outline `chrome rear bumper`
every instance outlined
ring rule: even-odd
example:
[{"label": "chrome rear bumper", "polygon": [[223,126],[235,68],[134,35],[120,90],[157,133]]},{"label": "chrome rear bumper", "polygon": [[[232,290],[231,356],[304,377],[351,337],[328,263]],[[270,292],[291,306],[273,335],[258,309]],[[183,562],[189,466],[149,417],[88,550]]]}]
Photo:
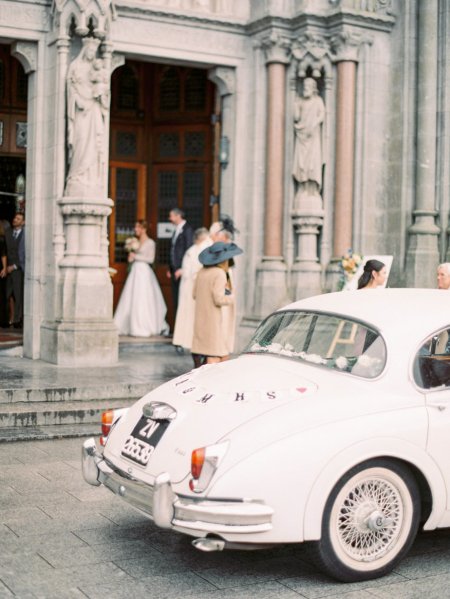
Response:
[{"label": "chrome rear bumper", "polygon": [[130,477],[121,470],[112,468],[98,451],[94,439],[90,438],[82,444],[82,470],[85,481],[94,486],[103,485],[134,507],[148,515],[159,527],[182,529],[195,535],[199,532],[220,534],[235,533],[239,534],[265,532],[272,529],[273,508],[253,500],[210,500],[177,495],[173,491],[168,473],[162,473],[156,477],[153,486]]}]

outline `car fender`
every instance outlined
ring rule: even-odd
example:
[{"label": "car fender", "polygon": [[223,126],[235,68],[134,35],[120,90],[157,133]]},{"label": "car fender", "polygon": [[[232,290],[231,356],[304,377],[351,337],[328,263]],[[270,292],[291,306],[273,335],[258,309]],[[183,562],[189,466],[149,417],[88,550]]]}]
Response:
[{"label": "car fender", "polygon": [[306,503],[303,526],[304,540],[317,540],[321,538],[322,518],[326,502],[333,488],[343,475],[355,466],[367,460],[382,457],[389,457],[412,464],[422,473],[429,485],[432,497],[432,510],[423,528],[428,531],[436,528],[445,511],[447,491],[442,474],[435,462],[425,450],[419,446],[404,439],[385,437],[378,437],[369,439],[348,446],[333,457],[321,471],[313,484]]}]

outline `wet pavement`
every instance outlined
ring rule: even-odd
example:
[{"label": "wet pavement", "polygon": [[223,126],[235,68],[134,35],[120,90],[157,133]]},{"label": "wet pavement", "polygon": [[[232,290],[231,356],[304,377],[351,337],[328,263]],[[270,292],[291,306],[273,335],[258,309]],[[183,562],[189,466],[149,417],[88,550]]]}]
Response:
[{"label": "wet pavement", "polygon": [[283,546],[259,551],[229,551],[205,554],[193,548],[189,537],[157,528],[152,522],[103,488],[95,488],[85,483],[80,473],[80,450],[82,441],[78,439],[19,442],[0,445],[0,598],[11,597],[53,599],[75,598],[104,599],[160,598],[175,599],[191,597],[197,599],[317,599],[322,597],[349,599],[443,599],[449,596],[450,572],[450,529],[418,535],[410,553],[389,576],[373,581],[349,584],[337,583],[318,571],[311,560],[309,544]]},{"label": "wet pavement", "polygon": [[[21,357],[21,348],[5,349],[0,350],[0,401],[6,401],[6,391],[12,389],[24,392],[20,402],[30,398],[30,391],[42,389],[67,390],[73,394],[73,390],[82,387],[96,388],[98,394],[103,389],[113,387],[126,389],[127,385],[140,384],[144,387],[152,382],[168,380],[192,368],[192,359],[189,353],[179,355],[169,341],[161,338],[146,342],[123,338],[119,348],[119,360],[116,365],[107,367],[77,368],[63,367],[39,360],[32,360]],[[24,395],[27,389],[28,396]]]}]

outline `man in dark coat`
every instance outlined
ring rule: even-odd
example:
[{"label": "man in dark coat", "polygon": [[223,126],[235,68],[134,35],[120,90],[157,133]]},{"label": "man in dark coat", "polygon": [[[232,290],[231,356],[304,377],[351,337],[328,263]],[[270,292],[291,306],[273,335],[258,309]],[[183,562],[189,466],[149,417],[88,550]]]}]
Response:
[{"label": "man in dark coat", "polygon": [[7,258],[7,301],[12,296],[14,300],[13,326],[21,329],[23,320],[23,299],[24,281],[25,259],[25,232],[24,228],[25,222],[23,213],[16,213],[12,222],[12,232],[9,228],[6,232]]},{"label": "man in dark coat", "polygon": [[187,249],[193,245],[193,229],[186,221],[184,217],[184,212],[179,208],[172,208],[169,214],[169,220],[175,226],[175,230],[172,236],[170,254],[168,275],[171,279],[174,308],[174,317],[178,307],[178,298],[181,275],[182,274],[181,267],[183,257]]}]

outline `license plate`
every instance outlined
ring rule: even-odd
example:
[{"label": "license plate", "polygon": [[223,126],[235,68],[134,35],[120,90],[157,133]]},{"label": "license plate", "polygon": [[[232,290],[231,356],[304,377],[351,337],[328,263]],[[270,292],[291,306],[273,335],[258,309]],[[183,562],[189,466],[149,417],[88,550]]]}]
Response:
[{"label": "license plate", "polygon": [[122,449],[122,455],[142,465],[147,465],[150,458],[162,436],[169,425],[169,421],[154,421],[143,415],[137,424],[127,438]]}]

